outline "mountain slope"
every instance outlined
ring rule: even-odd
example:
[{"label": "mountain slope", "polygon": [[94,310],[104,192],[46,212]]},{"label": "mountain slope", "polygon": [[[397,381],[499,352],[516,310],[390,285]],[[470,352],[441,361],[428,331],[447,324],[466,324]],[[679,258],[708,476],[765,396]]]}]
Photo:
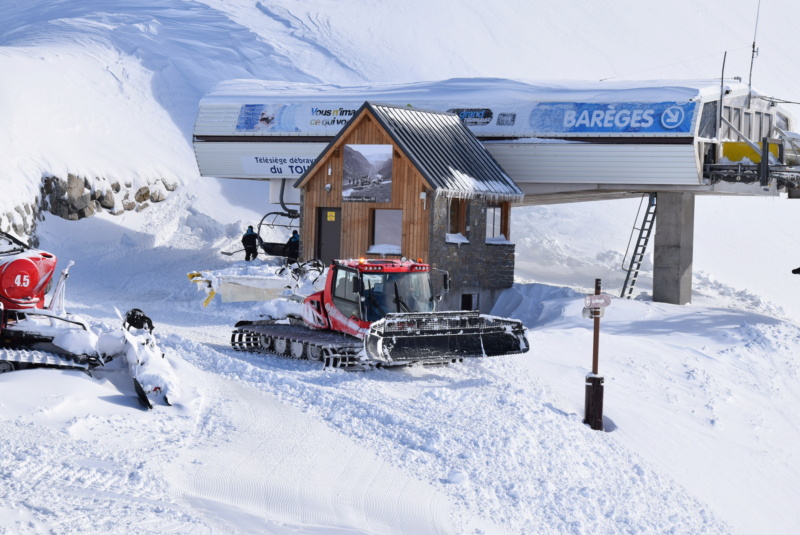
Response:
[{"label": "mountain slope", "polygon": [[[222,257],[217,251],[237,249],[240,233],[270,209],[263,184],[199,178],[191,147],[191,130],[200,97],[220,81],[237,77],[344,84],[487,76],[539,79],[708,78],[720,75],[723,52],[729,50],[725,74],[748,77],[757,3],[743,0],[703,3],[678,0],[669,4],[573,2],[380,2],[212,0],[116,1],[10,0],[0,21],[0,70],[8,75],[0,86],[0,214],[36,196],[43,174],[101,176],[137,183],[164,176],[182,185],[167,201],[137,213],[67,222],[48,215],[37,231],[43,247],[64,261],[77,260],[70,279],[69,309],[102,323],[117,323],[114,308],[141,307],[152,316],[169,359],[181,372],[187,397],[175,408],[141,414],[130,388],[110,371],[95,378],[44,370],[3,375],[0,386],[0,531],[19,533],[96,531],[128,534],[143,522],[149,532],[224,533],[792,533],[797,523],[799,411],[798,372],[800,286],[789,270],[797,265],[793,229],[799,225],[797,206],[787,199],[697,198],[694,305],[675,307],[650,302],[651,278],[644,272],[637,301],[614,301],[602,323],[601,371],[606,376],[607,433],[593,433],[581,424],[583,384],[591,353],[591,323],[580,317],[582,295],[599,277],[610,294],[622,287],[620,266],[638,207],[634,200],[514,209],[511,238],[517,245],[517,284],[495,312],[520,318],[531,330],[532,354],[445,368],[354,374],[321,371],[311,363],[235,353],[228,348],[229,329],[236,320],[268,312],[264,305],[213,302],[206,310],[185,273],[241,265],[241,257]],[[800,14],[800,5],[764,4],[759,20],[755,85],[767,94],[800,101],[784,26]]]}]

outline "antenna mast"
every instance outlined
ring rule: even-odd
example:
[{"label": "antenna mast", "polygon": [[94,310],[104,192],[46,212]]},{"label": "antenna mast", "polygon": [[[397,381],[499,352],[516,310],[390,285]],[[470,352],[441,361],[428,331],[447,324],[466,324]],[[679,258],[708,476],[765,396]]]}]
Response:
[{"label": "antenna mast", "polygon": [[[722,141],[722,125],[723,105],[725,78],[725,67],[727,55],[727,51],[725,51],[723,58],[721,77],[720,88],[720,97],[718,105],[717,130],[717,134],[718,140]],[[721,147],[721,143],[719,146]]]},{"label": "antenna mast", "polygon": [[752,84],[752,73],[754,60],[758,53],[756,46],[756,41],[758,26],[760,11],[761,0],[759,0],[757,10],[756,20],[755,24],[754,37],[752,45],[752,49],[750,69],[749,75],[748,86],[747,107],[749,110],[751,104]]}]

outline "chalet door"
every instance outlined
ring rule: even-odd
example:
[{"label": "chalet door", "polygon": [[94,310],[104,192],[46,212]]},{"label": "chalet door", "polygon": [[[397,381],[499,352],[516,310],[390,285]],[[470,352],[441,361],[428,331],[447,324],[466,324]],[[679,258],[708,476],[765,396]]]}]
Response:
[{"label": "chalet door", "polygon": [[467,293],[461,294],[461,310],[468,311],[479,311],[479,294]]},{"label": "chalet door", "polygon": [[341,248],[341,208],[318,208],[317,227],[317,236],[319,237],[317,245],[317,257],[327,265],[332,259],[339,259]]}]

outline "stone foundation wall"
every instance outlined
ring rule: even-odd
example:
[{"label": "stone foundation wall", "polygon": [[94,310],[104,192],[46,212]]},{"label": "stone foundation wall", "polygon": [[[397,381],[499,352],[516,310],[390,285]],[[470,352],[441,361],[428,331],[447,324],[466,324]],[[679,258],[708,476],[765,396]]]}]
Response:
[{"label": "stone foundation wall", "polygon": [[430,262],[432,266],[449,272],[451,283],[450,291],[445,297],[442,309],[460,309],[462,294],[478,294],[480,311],[486,313],[490,312],[503,289],[513,286],[515,265],[515,245],[486,243],[486,199],[474,199],[470,201],[467,210],[467,237],[470,243],[447,243],[446,238],[449,223],[447,207],[449,199],[436,194],[431,212]]}]

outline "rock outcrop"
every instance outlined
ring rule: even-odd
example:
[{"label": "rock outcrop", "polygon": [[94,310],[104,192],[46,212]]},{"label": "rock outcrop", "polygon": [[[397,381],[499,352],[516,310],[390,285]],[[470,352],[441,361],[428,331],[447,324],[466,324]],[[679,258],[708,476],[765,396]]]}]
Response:
[{"label": "rock outcrop", "polygon": [[101,211],[116,215],[129,211],[141,212],[152,204],[164,201],[169,193],[176,189],[178,185],[166,179],[160,178],[150,180],[147,185],[134,187],[132,183],[122,183],[101,178],[88,178],[70,174],[65,178],[50,176],[43,179],[39,195],[29,203],[24,203],[12,208],[0,207],[0,231],[12,233],[23,239],[27,238],[34,247],[38,245],[35,233],[37,222],[43,219],[43,212],[49,212],[67,220],[76,220],[91,216]]}]

